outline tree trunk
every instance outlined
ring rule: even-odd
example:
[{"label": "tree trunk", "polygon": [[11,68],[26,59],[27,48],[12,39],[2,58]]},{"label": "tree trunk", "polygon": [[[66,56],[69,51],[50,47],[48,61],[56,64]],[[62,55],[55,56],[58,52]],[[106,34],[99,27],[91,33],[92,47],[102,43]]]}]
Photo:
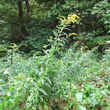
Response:
[{"label": "tree trunk", "polygon": [[20,35],[20,36],[22,40],[25,40],[25,28],[23,20],[23,12],[22,1],[19,0],[18,3],[19,15],[20,27],[20,32],[21,30]]},{"label": "tree trunk", "polygon": [[26,6],[27,19],[28,20],[30,16],[30,12],[29,5],[29,1],[27,0],[25,0]]},{"label": "tree trunk", "polygon": [[77,34],[80,35],[81,31],[82,33],[81,26],[80,24],[76,24]]},{"label": "tree trunk", "polygon": [[28,30],[26,34],[28,37],[30,34],[30,30],[29,32],[30,28],[30,25],[29,27],[30,23],[30,6],[29,8],[30,4],[29,6],[29,0],[25,0],[26,10],[27,20],[27,24],[26,22]]}]

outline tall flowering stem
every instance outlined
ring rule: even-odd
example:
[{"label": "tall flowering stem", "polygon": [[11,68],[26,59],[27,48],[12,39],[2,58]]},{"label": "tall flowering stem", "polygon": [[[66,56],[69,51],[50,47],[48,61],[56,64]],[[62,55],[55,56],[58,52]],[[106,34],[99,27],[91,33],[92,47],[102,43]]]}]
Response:
[{"label": "tall flowering stem", "polygon": [[70,26],[71,23],[73,23],[73,24],[77,22],[77,18],[78,20],[79,18],[80,17],[75,14],[71,14],[66,17],[64,16],[60,16],[57,18],[61,21],[60,22],[55,31],[54,30],[54,34],[56,38],[54,39],[56,39],[55,44],[56,46],[57,42],[63,41],[62,40],[60,37],[64,35],[67,37],[74,35],[78,35],[75,33],[70,33],[68,34],[64,32],[64,30],[68,30],[68,28],[66,27]]}]

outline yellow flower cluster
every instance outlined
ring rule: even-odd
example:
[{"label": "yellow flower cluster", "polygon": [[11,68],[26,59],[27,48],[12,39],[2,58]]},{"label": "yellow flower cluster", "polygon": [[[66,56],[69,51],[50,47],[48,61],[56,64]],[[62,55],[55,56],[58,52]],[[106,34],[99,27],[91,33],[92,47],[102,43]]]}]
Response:
[{"label": "yellow flower cluster", "polygon": [[68,15],[68,17],[66,19],[64,16],[60,16],[59,18],[62,22],[64,24],[70,24],[71,22],[74,23],[78,20],[75,19],[80,19],[78,18],[80,17],[75,14],[70,15],[72,14]]},{"label": "yellow flower cluster", "polygon": [[70,24],[70,22],[74,23],[78,20],[75,19],[80,19],[78,18],[80,17],[75,14],[71,15],[68,15],[67,20]]},{"label": "yellow flower cluster", "polygon": [[76,35],[78,34],[75,33],[69,33],[69,36]]}]

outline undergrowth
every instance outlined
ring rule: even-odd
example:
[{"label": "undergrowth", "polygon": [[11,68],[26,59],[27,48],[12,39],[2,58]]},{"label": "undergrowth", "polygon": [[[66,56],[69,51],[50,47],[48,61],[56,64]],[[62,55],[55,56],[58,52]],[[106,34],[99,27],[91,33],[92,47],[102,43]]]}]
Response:
[{"label": "undergrowth", "polygon": [[88,50],[87,52],[83,51],[83,49],[77,49],[77,51],[75,51],[75,49],[71,47],[66,53],[61,55],[63,57],[59,58],[56,58],[54,54],[54,48],[48,51],[50,52],[44,56],[34,56],[30,58],[26,59],[20,56],[19,54],[15,53],[13,55],[13,62],[11,65],[11,60],[10,56],[6,61],[3,62],[1,58],[0,65],[0,96],[1,102],[0,107],[1,109],[6,108],[10,110],[13,109],[17,110],[19,108],[28,110],[29,109],[43,109],[45,110],[51,108],[50,110],[64,109],[71,110],[82,110],[86,109],[91,110],[89,109],[94,110],[100,107],[106,110],[109,110],[110,84],[110,61],[109,63],[110,57],[110,53],[105,54],[101,60],[97,60],[97,58],[94,52]]},{"label": "undergrowth", "polygon": [[[77,16],[69,15],[68,18],[60,17],[61,23],[58,27],[55,33],[56,37],[54,40],[50,39],[51,45],[51,49],[44,51],[46,55],[42,56],[33,55],[33,57],[27,58],[20,55],[17,51],[17,45],[13,44],[12,50],[8,50],[9,55],[1,59],[0,60],[0,110],[20,110],[18,109],[25,110],[109,110],[110,108],[110,66],[110,50],[109,48],[99,60],[97,54],[94,52],[98,49],[87,50],[84,46],[79,48],[77,41],[75,44],[65,51],[64,47],[64,43],[65,39],[58,37],[65,33],[62,31],[67,27],[63,25],[68,25],[72,22],[77,22],[72,18],[77,18]],[[69,34],[74,34],[73,32]]]}]

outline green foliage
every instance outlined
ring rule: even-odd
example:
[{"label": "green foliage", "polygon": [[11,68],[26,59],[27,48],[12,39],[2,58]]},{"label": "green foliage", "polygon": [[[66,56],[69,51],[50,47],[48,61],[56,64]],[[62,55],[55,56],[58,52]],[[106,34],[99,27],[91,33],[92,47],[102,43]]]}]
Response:
[{"label": "green foliage", "polygon": [[[75,0],[66,0],[52,1],[48,0],[28,1],[24,0],[10,1],[7,2],[2,0],[0,2],[0,21],[1,27],[0,38],[2,46],[0,46],[0,57],[7,53],[6,57],[0,58],[0,110],[8,109],[11,110],[13,109],[18,110],[61,110],[98,110],[109,110],[110,108],[110,40],[110,36],[101,36],[108,34],[109,30],[109,3],[104,1],[96,0],[87,1]],[[52,30],[55,26],[57,22],[56,18],[59,14],[59,23],[52,35]],[[24,57],[24,55],[19,53],[18,48],[26,53],[32,57]],[[16,42],[18,46],[14,43],[11,43],[12,46],[8,47],[4,41],[12,42]],[[100,55],[97,50],[101,48],[104,53]],[[35,55],[42,52],[43,54]],[[79,15],[81,19],[77,19]],[[76,34],[77,32],[79,36],[75,36]],[[69,15],[65,18],[64,15]],[[76,15],[73,13],[77,13],[78,15]]]},{"label": "green foliage", "polygon": [[108,48],[106,48],[107,42],[108,41],[110,40],[110,36],[97,36],[97,37],[93,39],[93,38],[85,44],[87,45],[87,46],[91,48],[96,47],[94,46],[99,46],[100,47],[101,45],[103,50]]},{"label": "green foliage", "polygon": [[[71,110],[75,109],[80,110],[84,110],[88,109],[93,110],[97,109],[97,107],[99,107],[103,109],[109,109],[109,98],[110,94],[109,93],[110,89],[109,85],[110,81],[110,77],[109,68],[110,64],[109,60],[110,56],[110,49],[108,49],[106,54],[103,56],[101,60],[99,60],[97,56],[98,54],[95,53],[96,49],[91,50],[86,50],[85,47],[79,48],[79,46],[78,42],[75,43],[73,47],[69,48],[65,53],[59,49],[61,45],[59,44],[63,44],[61,40],[60,35],[62,35],[63,29],[73,21],[73,19],[75,23],[75,19],[74,19],[76,15],[69,15],[67,18],[63,17],[64,19],[60,18],[61,22],[58,27],[56,31],[56,38],[54,42],[51,38],[50,40],[51,48],[47,50],[44,51],[46,55],[42,56],[38,56],[34,55],[34,56],[27,59],[21,56],[20,54],[16,53],[17,47],[16,45],[12,43],[12,55],[6,58],[6,61],[0,60],[0,76],[1,74],[0,81],[0,88],[1,98],[0,109],[31,109],[36,110],[61,109]],[[60,53],[60,58],[55,56]],[[64,103],[65,101],[65,105],[61,105]],[[64,23],[63,25],[61,24]]]},{"label": "green foliage", "polygon": [[36,27],[36,25],[32,27],[34,28],[31,29],[32,32],[30,36],[27,36],[26,40],[21,42],[19,45],[18,44],[20,50],[26,52],[29,56],[34,54],[35,53],[39,51],[42,53],[43,53],[43,51],[44,45],[48,45],[49,44],[48,40],[50,36],[52,33],[52,28],[51,30],[49,26],[48,29],[44,27],[46,26],[44,24],[40,25],[42,24],[40,22],[39,25],[38,23]]},{"label": "green foliage", "polygon": [[1,46],[0,44],[0,57],[4,57],[7,53],[7,46],[2,44]]},{"label": "green foliage", "polygon": [[93,16],[95,14],[98,19],[99,19],[100,23],[104,23],[104,27],[105,29],[103,30],[108,31],[109,34],[110,26],[110,4],[106,1],[102,1],[96,4],[95,5],[93,8],[92,12]]},{"label": "green foliage", "polygon": [[[43,51],[43,46],[48,44],[48,39],[52,33],[52,29],[55,28],[56,25],[58,21],[56,20],[57,16],[62,16],[60,15],[67,16],[70,12],[70,14],[77,13],[77,14],[80,18],[76,23],[71,26],[73,27],[68,27],[69,31],[64,29],[65,34],[69,32],[72,33],[73,31],[79,35],[86,32],[85,36],[87,37],[89,32],[97,36],[107,35],[109,32],[109,6],[110,8],[109,3],[108,1],[92,0],[87,1],[87,0],[81,1],[83,0],[64,0],[66,1],[60,0],[59,1],[53,0],[54,1],[46,0],[36,0],[38,1],[33,0],[32,3],[30,0],[13,1],[5,1],[1,0],[0,3],[0,31],[1,29],[0,36],[0,41],[4,40],[10,42],[8,43],[13,42],[18,44],[21,50],[29,54],[30,55],[34,54],[37,51]],[[70,39],[65,43],[67,47],[71,45],[70,44],[74,42],[74,36],[70,36]],[[20,6],[19,8],[18,1],[22,4],[21,9]],[[91,47],[91,43],[90,46],[88,47]],[[67,35],[62,35],[65,36]]]},{"label": "green foliage", "polygon": [[[76,44],[76,46],[70,48],[65,54],[61,52],[61,58],[59,59],[55,57],[54,52],[57,50],[53,47],[48,51],[47,51],[45,56],[34,56],[30,58],[26,59],[22,57],[18,54],[13,54],[13,64],[11,64],[10,60],[10,56],[7,61],[3,63],[3,61],[0,62],[0,75],[2,75],[0,78],[1,79],[1,83],[0,84],[2,88],[0,90],[4,92],[4,96],[3,98],[3,94],[1,99],[4,99],[1,104],[0,107],[4,106],[4,108],[13,109],[23,108],[28,109],[36,109],[36,106],[37,107],[42,110],[44,108],[48,110],[49,104],[51,104],[47,101],[52,100],[53,102],[54,103],[50,106],[53,107],[55,103],[60,107],[61,107],[61,105],[62,101],[66,101],[66,108],[67,110],[71,110],[73,108],[79,109],[80,110],[81,108],[88,109],[93,109],[95,110],[96,107],[100,106],[104,109],[105,107],[109,107],[109,87],[108,83],[110,83],[110,79],[109,68],[110,65],[109,60],[110,55],[108,50],[107,54],[103,57],[101,61],[96,60],[97,57],[95,56],[94,52],[90,51],[83,51],[83,49],[78,49]],[[62,98],[58,100],[57,99],[58,97]],[[76,51],[75,47],[76,48],[79,50]],[[8,84],[5,86],[3,85]]]}]

